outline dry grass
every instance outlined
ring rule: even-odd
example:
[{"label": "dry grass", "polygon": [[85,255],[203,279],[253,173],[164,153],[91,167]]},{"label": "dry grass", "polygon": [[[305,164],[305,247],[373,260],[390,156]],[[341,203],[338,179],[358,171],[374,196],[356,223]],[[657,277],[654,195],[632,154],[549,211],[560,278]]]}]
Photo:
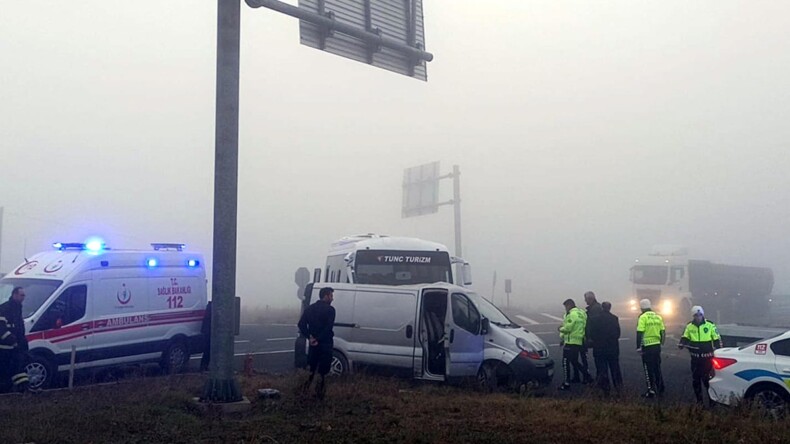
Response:
[{"label": "dry grass", "polygon": [[[0,443],[144,443],[161,442],[174,443],[217,442],[240,443],[352,442],[457,443],[462,442],[529,443],[625,443],[640,442],[663,443],[738,443],[749,442],[772,443],[786,442],[790,436],[790,421],[772,422],[741,410],[705,411],[691,407],[651,405],[630,401],[612,402],[590,399],[561,400],[523,397],[507,394],[485,394],[468,389],[414,383],[401,379],[361,376],[331,381],[326,402],[295,395],[301,376],[243,378],[241,382],[246,395],[253,399],[253,411],[236,417],[201,412],[190,399],[201,391],[202,377],[195,375],[140,379],[116,385],[87,387],[73,392],[50,392],[39,396],[0,397]],[[276,401],[254,399],[255,389],[274,386],[282,391],[283,399]]]}]

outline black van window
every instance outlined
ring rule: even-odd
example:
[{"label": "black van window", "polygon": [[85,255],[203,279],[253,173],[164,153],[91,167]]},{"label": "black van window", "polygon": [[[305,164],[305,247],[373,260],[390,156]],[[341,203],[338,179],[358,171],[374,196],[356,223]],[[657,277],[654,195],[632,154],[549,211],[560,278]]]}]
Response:
[{"label": "black van window", "polygon": [[452,296],[452,300],[451,304],[452,308],[453,319],[456,325],[474,334],[479,334],[480,330],[480,316],[477,310],[465,295],[458,293],[454,293]]},{"label": "black van window", "polygon": [[35,324],[30,332],[54,329],[69,325],[81,319],[85,316],[87,300],[87,285],[76,285],[65,290],[47,309],[39,320]]}]

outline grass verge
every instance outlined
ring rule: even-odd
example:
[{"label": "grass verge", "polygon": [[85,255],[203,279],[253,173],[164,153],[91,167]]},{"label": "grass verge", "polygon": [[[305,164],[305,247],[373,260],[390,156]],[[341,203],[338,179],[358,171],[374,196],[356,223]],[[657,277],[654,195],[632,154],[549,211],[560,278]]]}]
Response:
[{"label": "grass verge", "polygon": [[[517,443],[628,443],[639,442],[662,443],[777,443],[790,441],[790,422],[765,420],[742,408],[707,411],[688,406],[652,404],[631,400],[607,401],[593,398],[565,400],[529,398],[508,394],[486,394],[469,389],[415,383],[404,380],[359,375],[330,382],[326,400],[321,403],[310,396],[296,395],[303,376],[258,376],[240,379],[245,394],[253,401],[252,411],[245,414],[224,416],[197,408],[190,399],[200,393],[204,377],[196,375],[134,379],[114,385],[84,387],[77,390],[0,398],[0,443],[218,443],[293,443],[310,442],[335,443],[356,442],[452,443],[473,442]],[[283,393],[281,400],[260,400],[255,398],[256,388],[275,387]]]}]

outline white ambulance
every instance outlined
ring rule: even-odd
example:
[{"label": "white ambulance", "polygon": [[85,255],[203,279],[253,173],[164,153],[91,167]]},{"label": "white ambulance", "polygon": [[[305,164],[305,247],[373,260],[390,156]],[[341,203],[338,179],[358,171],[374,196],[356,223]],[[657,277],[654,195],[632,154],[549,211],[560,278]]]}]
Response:
[{"label": "white ambulance", "polygon": [[146,362],[159,362],[166,370],[177,372],[185,368],[191,354],[202,351],[201,327],[207,302],[207,285],[202,255],[184,251],[183,244],[152,244],[152,250],[142,251],[108,249],[100,241],[86,243],[55,243],[53,251],[36,254],[0,280],[0,299],[5,302],[15,287],[24,287],[26,295],[23,305],[23,315],[31,359],[27,367],[31,386],[45,388],[55,384],[59,373],[69,370],[72,346],[76,347],[76,369],[80,369]]}]

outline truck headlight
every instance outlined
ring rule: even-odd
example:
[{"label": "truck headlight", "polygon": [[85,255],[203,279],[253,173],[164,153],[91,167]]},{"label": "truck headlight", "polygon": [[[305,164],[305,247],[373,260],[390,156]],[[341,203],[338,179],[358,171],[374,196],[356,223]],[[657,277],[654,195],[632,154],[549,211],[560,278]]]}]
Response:
[{"label": "truck headlight", "polygon": [[674,310],[674,305],[673,301],[669,300],[664,300],[661,306],[661,310],[662,314],[669,315],[673,314]]}]

